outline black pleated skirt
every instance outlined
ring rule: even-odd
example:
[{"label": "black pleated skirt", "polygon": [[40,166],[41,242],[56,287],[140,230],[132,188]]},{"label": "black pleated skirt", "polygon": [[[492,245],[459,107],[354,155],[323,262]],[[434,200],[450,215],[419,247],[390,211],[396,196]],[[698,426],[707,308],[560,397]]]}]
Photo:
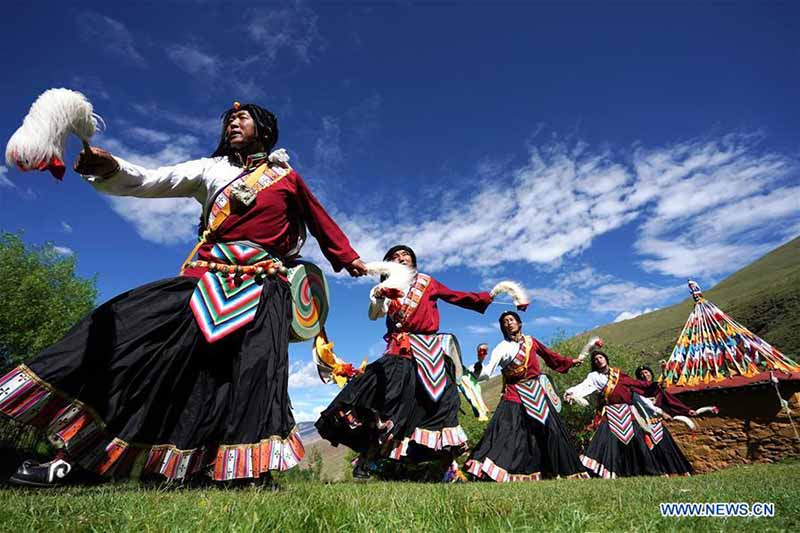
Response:
[{"label": "black pleated skirt", "polygon": [[288,395],[288,344],[291,315],[291,297],[287,282],[273,278],[265,279],[255,318],[249,324],[213,343],[207,343],[188,304],[198,279],[181,276],[152,283],[122,294],[97,308],[59,341],[37,357],[0,379],[0,412],[44,429],[52,441],[63,446],[71,460],[98,473],[125,476],[135,472],[158,473],[175,480],[203,470],[217,480],[256,478],[269,470],[284,470],[297,464],[303,456],[303,446],[296,432]]},{"label": "black pleated skirt", "polygon": [[649,448],[645,439],[645,432],[635,421],[632,423],[633,435],[628,443],[623,443],[610,429],[608,420],[604,417],[598,426],[588,446],[579,459],[592,475],[608,479],[619,477],[654,475],[661,475],[662,472]]},{"label": "black pleated skirt", "polygon": [[550,413],[544,424],[528,416],[522,404],[505,400],[501,400],[481,440],[475,448],[465,466],[468,472],[479,478],[489,478],[499,482],[536,480],[546,477],[588,477],[579,460],[578,455],[558,414],[547,398]]},{"label": "black pleated skirt", "polygon": [[651,452],[658,467],[662,474],[673,476],[684,476],[691,475],[694,471],[692,466],[672,437],[664,424],[662,438],[660,442],[653,445]]},{"label": "black pleated skirt", "polygon": [[415,360],[396,356],[385,355],[366,367],[363,375],[353,378],[322,413],[316,424],[319,434],[334,445],[343,444],[360,453],[375,452],[380,456],[398,460],[405,459],[416,462],[439,458],[464,450],[468,438],[457,420],[460,403],[452,362],[445,356],[447,383],[439,401],[433,401],[419,381]]}]

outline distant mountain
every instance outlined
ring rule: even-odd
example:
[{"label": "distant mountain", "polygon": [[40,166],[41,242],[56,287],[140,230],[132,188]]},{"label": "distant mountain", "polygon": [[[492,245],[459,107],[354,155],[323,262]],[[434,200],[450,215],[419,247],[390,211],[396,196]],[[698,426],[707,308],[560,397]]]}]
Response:
[{"label": "distant mountain", "polygon": [[319,440],[320,436],[314,426],[314,422],[298,422],[297,425],[298,431],[304,445],[309,445]]}]

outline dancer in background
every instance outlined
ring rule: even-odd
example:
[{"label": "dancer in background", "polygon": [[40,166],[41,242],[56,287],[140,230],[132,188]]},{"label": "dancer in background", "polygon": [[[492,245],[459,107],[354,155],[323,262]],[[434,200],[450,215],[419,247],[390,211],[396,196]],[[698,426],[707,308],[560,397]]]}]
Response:
[{"label": "dancer in background", "polygon": [[634,405],[638,397],[655,397],[655,405],[664,412],[694,416],[695,412],[672,395],[663,390],[655,383],[633,379],[616,368],[609,367],[609,356],[598,350],[591,354],[592,369],[583,382],[568,389],[563,397],[570,403],[577,401],[588,406],[585,397],[596,392],[602,393],[596,417],[596,430],[589,445],[581,456],[581,461],[590,472],[599,477],[610,478],[644,475],[660,475],[665,473],[650,450],[643,425],[637,421],[638,414]]},{"label": "dancer in background", "polygon": [[[366,367],[364,374],[353,378],[321,415],[316,424],[319,434],[334,445],[343,444],[360,453],[352,473],[355,479],[368,479],[370,475],[368,464],[374,459],[383,457],[414,462],[439,459],[450,468],[455,456],[465,450],[468,437],[458,422],[459,398],[451,352],[454,348],[452,335],[439,333],[438,300],[467,309],[483,313],[494,298],[489,292],[463,292],[451,290],[429,275],[416,271],[411,284],[397,291],[374,288],[370,294],[369,318],[373,320],[386,317],[387,332],[385,336],[387,347],[382,357]],[[383,259],[400,263],[417,271],[417,259],[413,249],[404,245],[392,246]]]},{"label": "dancer in background", "polygon": [[583,363],[591,343],[587,346],[577,359],[567,358],[551,350],[534,338],[523,334],[521,319],[517,313],[509,311],[501,314],[499,320],[504,339],[493,350],[488,365],[476,364],[480,380],[489,379],[499,367],[503,376],[503,395],[481,439],[465,464],[467,471],[478,478],[489,478],[497,482],[540,480],[544,477],[588,477],[554,404],[560,401],[540,367],[539,358],[549,367],[562,374]]},{"label": "dancer in background", "polygon": [[[636,395],[636,406],[645,419],[651,430],[645,437],[646,442],[660,471],[668,476],[690,476],[693,472],[693,467],[678,446],[663,421],[673,419],[670,415],[655,405],[655,398]],[[654,374],[651,368],[645,365],[640,365],[635,372],[636,379],[649,383],[653,383]]]}]

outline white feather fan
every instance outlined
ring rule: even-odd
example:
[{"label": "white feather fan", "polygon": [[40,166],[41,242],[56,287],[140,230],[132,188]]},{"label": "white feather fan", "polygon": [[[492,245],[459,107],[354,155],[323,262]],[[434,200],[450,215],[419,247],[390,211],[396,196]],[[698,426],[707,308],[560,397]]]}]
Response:
[{"label": "white feather fan", "polygon": [[22,171],[37,170],[49,170],[59,179],[64,175],[64,152],[66,140],[70,133],[77,135],[86,146],[103,120],[93,112],[93,106],[82,93],[64,88],[47,90],[36,99],[25,118],[21,127],[13,134],[6,147],[6,160],[8,164],[16,166]]},{"label": "white feather fan", "polygon": [[513,281],[507,280],[498,283],[491,289],[490,294],[494,299],[499,294],[504,293],[510,295],[515,305],[520,309],[524,310],[529,305],[530,301],[524,288],[519,284]]}]

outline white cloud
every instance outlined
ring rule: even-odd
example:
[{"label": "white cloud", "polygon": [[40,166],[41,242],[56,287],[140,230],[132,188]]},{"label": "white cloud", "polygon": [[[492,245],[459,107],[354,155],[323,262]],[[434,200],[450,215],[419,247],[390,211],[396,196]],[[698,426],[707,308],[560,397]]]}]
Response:
[{"label": "white cloud", "polygon": [[318,419],[320,414],[327,406],[327,404],[318,403],[311,406],[294,406],[293,411],[293,415],[296,422],[314,422]]},{"label": "white cloud", "polygon": [[[640,255],[640,265],[647,270],[674,276],[707,276],[732,272],[795,235],[800,224],[800,187],[795,186],[797,167],[789,156],[763,152],[758,135],[731,134],[717,139],[694,140],[648,149],[637,146],[628,151],[597,150],[583,143],[554,143],[531,148],[529,162],[512,172],[510,180],[483,180],[469,192],[457,198],[436,198],[411,221],[385,210],[379,214],[334,213],[363,257],[375,257],[394,242],[406,242],[416,249],[423,269],[433,272],[464,266],[480,271],[520,262],[551,269],[591,246],[594,239],[633,221],[641,221],[635,229],[634,251]],[[592,299],[597,311],[616,312],[656,305],[677,294],[675,287],[620,285],[621,280],[581,267],[568,273],[557,286],[530,289],[531,297],[553,307],[570,307],[576,303],[575,290],[603,284],[616,295],[635,298],[624,305],[601,293]],[[393,190],[392,205],[419,205]],[[488,164],[483,158],[477,164],[482,169]]]},{"label": "white cloud", "polygon": [[487,335],[497,333],[499,330],[499,324],[490,326],[486,325],[468,325],[464,328],[468,333],[476,335]]},{"label": "white cloud", "polygon": [[62,231],[66,233],[71,233],[73,232],[73,228],[70,224],[65,221],[62,221],[61,224]]},{"label": "white cloud", "polygon": [[137,49],[133,35],[127,27],[120,21],[93,11],[81,11],[76,18],[80,38],[112,57],[123,59],[140,67],[147,67],[145,59]]},{"label": "white cloud", "polygon": [[14,188],[17,186],[7,178],[6,175],[8,172],[8,168],[0,164],[0,188]]},{"label": "white cloud", "polygon": [[543,304],[553,307],[565,308],[572,306],[576,298],[574,293],[565,288],[529,288],[527,291],[531,299],[531,303],[535,306]]},{"label": "white cloud", "polygon": [[317,371],[316,365],[312,362],[301,363],[303,362],[296,362],[291,365],[288,384],[290,388],[298,388],[315,387],[325,385],[321,380]]},{"label": "white cloud", "polygon": [[69,256],[74,255],[74,250],[68,247],[58,246],[53,246],[53,249],[57,254],[65,256]]},{"label": "white cloud", "polygon": [[[132,224],[142,239],[157,243],[172,244],[191,241],[196,238],[196,231],[202,206],[193,198],[173,198],[145,199],[126,197],[110,197],[109,201],[113,209],[126,220]],[[199,145],[198,138],[191,135],[170,135],[171,142],[154,153],[145,153],[131,149],[124,143],[114,138],[107,138],[103,140],[104,147],[113,153],[133,163],[149,168],[154,168],[193,159]],[[153,130],[139,129],[155,139],[164,133]]]},{"label": "white cloud", "polygon": [[[164,108],[153,102],[141,104],[135,104],[132,106],[135,111],[144,117],[150,117],[158,121],[165,121],[170,124],[177,127],[182,132],[190,131],[195,135],[205,138],[209,137],[215,139],[220,135],[221,129],[221,122],[219,117],[198,117],[177,112]],[[208,153],[212,151],[213,147],[208,147]]]},{"label": "white cloud", "polygon": [[658,308],[646,308],[642,310],[624,311],[616,316],[613,321],[615,323],[622,321],[631,319],[647,313],[649,313],[658,310]]},{"label": "white cloud", "polygon": [[246,17],[245,32],[258,47],[259,52],[246,60],[243,66],[249,66],[257,62],[265,66],[274,63],[280,55],[286,54],[305,63],[310,62],[312,53],[315,49],[322,47],[322,40],[317,28],[318,17],[309,7],[299,4],[281,9],[276,7],[268,10],[251,10]]},{"label": "white cloud", "polygon": [[584,288],[593,287],[605,282],[611,281],[613,277],[606,274],[598,273],[592,266],[586,265],[574,270],[568,271],[560,276],[558,280],[558,287],[562,289],[579,288]]},{"label": "white cloud", "polygon": [[91,99],[97,98],[105,100],[109,100],[111,97],[103,81],[98,76],[74,75],[70,81],[70,87],[79,91],[87,95],[91,101]]},{"label": "white cloud", "polygon": [[690,141],[663,148],[636,151],[634,161],[639,179],[630,198],[633,203],[651,203],[647,220],[642,224],[635,248],[643,257],[640,265],[647,270],[680,277],[710,276],[732,272],[770,250],[792,235],[783,230],[800,220],[800,187],[785,182],[797,183],[798,166],[789,157],[760,150],[758,135],[726,135],[718,140]]},{"label": "white cloud", "polygon": [[[661,304],[675,298],[684,290],[683,285],[675,286],[642,285],[599,272],[590,265],[581,265],[574,269],[567,270],[554,275],[553,288],[537,288],[529,289],[534,307],[547,306],[561,308],[579,309],[599,313],[627,311],[632,308],[641,308]],[[541,317],[539,324],[546,325],[564,325],[572,322],[569,318],[557,316]]]},{"label": "white cloud", "polygon": [[174,44],[167,46],[166,51],[167,55],[178,68],[190,74],[197,75],[202,75],[210,77],[216,76],[220,70],[221,63],[219,58],[203,51],[193,45],[185,44]]},{"label": "white cloud", "polygon": [[673,299],[686,291],[683,284],[669,287],[645,286],[625,281],[616,281],[593,288],[590,295],[590,309],[597,312],[621,312],[633,308],[638,308],[660,303]]},{"label": "white cloud", "polygon": [[132,127],[125,130],[125,134],[138,140],[153,144],[163,144],[169,142],[174,136],[166,132],[140,127]]},{"label": "white cloud", "polygon": [[314,152],[315,167],[328,173],[336,173],[344,160],[341,144],[341,134],[339,121],[333,117],[323,117],[319,135],[315,143]]},{"label": "white cloud", "polygon": [[543,317],[538,317],[532,320],[532,323],[538,325],[567,325],[573,323],[572,319],[567,317],[555,316],[547,316]]}]

